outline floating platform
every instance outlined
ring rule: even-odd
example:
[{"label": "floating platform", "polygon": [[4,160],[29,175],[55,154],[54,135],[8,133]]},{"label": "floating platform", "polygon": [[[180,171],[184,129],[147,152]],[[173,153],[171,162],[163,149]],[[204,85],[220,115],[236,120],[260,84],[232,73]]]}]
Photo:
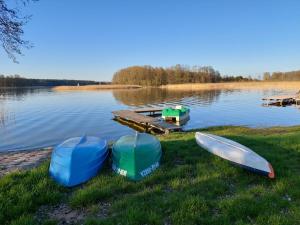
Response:
[{"label": "floating platform", "polygon": [[[160,132],[166,133],[166,134],[171,132],[182,131],[182,127],[174,124],[168,123],[157,117],[153,117],[155,113],[160,113],[164,109],[162,108],[138,108],[140,109],[112,111],[113,116],[114,114],[114,119],[118,121],[127,123],[129,125],[135,125],[143,128],[147,131]],[[148,113],[153,116],[148,116],[141,113]]]},{"label": "floating platform", "polygon": [[294,104],[298,105],[300,101],[300,97],[296,95],[280,95],[276,96],[273,96],[265,97],[261,100],[268,101],[265,105],[269,106],[270,105],[275,105],[282,106],[287,105]]}]

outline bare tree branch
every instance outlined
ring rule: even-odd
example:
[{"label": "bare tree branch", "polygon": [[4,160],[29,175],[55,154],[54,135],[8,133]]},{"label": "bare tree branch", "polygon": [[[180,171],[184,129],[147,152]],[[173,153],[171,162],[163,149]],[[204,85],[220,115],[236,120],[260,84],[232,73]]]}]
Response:
[{"label": "bare tree branch", "polygon": [[[22,48],[31,48],[32,46],[29,41],[24,40],[22,36],[24,33],[23,29],[24,25],[28,22],[31,16],[23,16],[22,17],[18,7],[13,9],[9,8],[4,0],[0,0],[0,41],[4,50],[7,54],[9,58],[13,59],[13,62],[18,63],[16,55],[22,55]],[[38,1],[36,0],[15,0],[23,6],[27,5],[31,1]]]}]

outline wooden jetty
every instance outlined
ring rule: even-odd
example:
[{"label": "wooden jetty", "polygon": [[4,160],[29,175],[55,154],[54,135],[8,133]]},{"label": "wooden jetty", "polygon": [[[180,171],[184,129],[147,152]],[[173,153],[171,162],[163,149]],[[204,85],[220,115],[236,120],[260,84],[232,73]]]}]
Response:
[{"label": "wooden jetty", "polygon": [[266,105],[277,105],[281,106],[285,105],[294,104],[298,105],[298,104],[300,101],[300,97],[296,95],[277,95],[279,96],[274,96],[264,97],[262,100],[268,101]]},{"label": "wooden jetty", "polygon": [[156,113],[161,113],[162,109],[163,108],[139,108],[141,109],[125,110],[113,111],[114,118],[119,121],[128,123],[129,125],[132,124],[142,127],[147,131],[159,131],[164,133],[168,133],[182,130],[181,126],[176,125],[174,124],[168,123],[161,119],[162,118],[148,116],[140,113],[150,113],[148,114],[153,115]]},{"label": "wooden jetty", "polygon": [[162,108],[158,107],[158,108],[149,107],[147,108],[138,108],[131,110],[137,113],[149,113],[151,115],[157,113],[161,113],[164,108]]}]

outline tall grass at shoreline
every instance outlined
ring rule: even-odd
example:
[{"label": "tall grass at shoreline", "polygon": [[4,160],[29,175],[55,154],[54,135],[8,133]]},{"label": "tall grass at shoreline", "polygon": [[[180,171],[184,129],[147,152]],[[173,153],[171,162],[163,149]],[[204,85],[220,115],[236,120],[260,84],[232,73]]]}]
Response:
[{"label": "tall grass at shoreline", "polygon": [[296,91],[300,90],[300,81],[276,81],[272,82],[262,81],[257,82],[253,81],[254,82],[234,82],[214,83],[182,84],[172,84],[161,86],[161,88],[163,88],[173,90],[203,90],[224,89],[248,89],[259,90],[267,89],[288,90],[296,90]]},{"label": "tall grass at shoreline", "polygon": [[75,86],[57,86],[52,88],[52,90],[57,91],[68,91],[85,90],[101,90],[118,89],[134,89],[141,88],[141,86],[137,85],[112,85],[109,84],[105,85],[93,85]]},{"label": "tall grass at shoreline", "polygon": [[[163,149],[163,155],[160,168],[148,177],[140,182],[133,182],[115,174],[111,170],[109,161],[100,173],[95,178],[84,184],[71,189],[63,188],[54,183],[48,176],[49,161],[38,168],[25,172],[18,172],[7,175],[0,179],[0,224],[45,224],[48,220],[44,218],[38,222],[36,212],[41,206],[65,203],[72,208],[70,209],[85,211],[84,224],[126,224],[130,225],[151,224],[222,224],[226,225],[237,224],[241,225],[252,224],[277,225],[284,224],[294,225],[300,221],[300,159],[300,126],[294,127],[279,127],[264,129],[254,129],[242,127],[216,127],[204,129],[204,131],[227,137],[249,147],[265,158],[273,165],[276,175],[275,181],[255,174],[233,165],[227,161],[215,156],[200,148],[196,143],[194,137],[195,132],[175,133],[165,136],[159,136]],[[100,213],[105,210],[105,215]]]},{"label": "tall grass at shoreline", "polygon": [[[239,89],[262,90],[269,90],[274,89],[281,90],[285,90],[300,91],[300,81],[273,81],[269,82],[265,81],[249,81],[247,82],[234,82],[212,83],[198,83],[176,84],[170,84],[156,87],[154,88],[159,88],[171,90],[192,90],[196,91],[197,90],[206,90],[227,89],[233,90],[235,89]],[[87,85],[83,86],[61,86],[53,87],[52,90],[57,91],[71,91],[90,90],[94,91],[105,90],[129,89],[135,89],[142,88],[142,86],[136,85]],[[153,85],[148,87],[154,87]]]}]

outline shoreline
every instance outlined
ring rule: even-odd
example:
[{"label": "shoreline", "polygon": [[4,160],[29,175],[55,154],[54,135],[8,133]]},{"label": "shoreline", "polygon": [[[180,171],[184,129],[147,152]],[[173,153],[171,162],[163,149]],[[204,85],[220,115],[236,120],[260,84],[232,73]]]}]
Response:
[{"label": "shoreline", "polygon": [[[232,218],[229,223],[235,223],[243,220],[248,221],[249,215],[244,216],[245,210],[250,206],[253,223],[267,224],[270,218],[268,213],[264,213],[272,206],[272,212],[276,215],[287,211],[296,213],[271,221],[277,224],[294,224],[298,221],[299,201],[297,197],[299,193],[298,189],[289,188],[291,184],[298,184],[300,180],[299,176],[293,176],[299,173],[299,162],[300,153],[297,147],[300,143],[300,126],[261,128],[251,128],[240,126],[219,126],[217,127],[209,127],[199,130],[226,137],[242,144],[252,149],[271,163],[274,167],[277,178],[272,180],[235,166],[209,153],[198,146],[195,140],[195,130],[187,132],[158,136],[164,151],[164,158],[160,167],[144,181],[132,182],[117,175],[112,171],[110,161],[105,165],[95,178],[77,187],[71,188],[65,188],[58,185],[49,177],[49,161],[45,162],[33,169],[11,173],[0,178],[1,192],[0,190],[1,201],[4,205],[3,212],[7,217],[0,217],[0,223],[5,224],[25,221],[29,224],[42,224],[51,221],[61,224],[84,224],[91,221],[109,224],[121,224],[134,223],[137,219],[129,217],[137,208],[143,210],[138,221],[144,224],[151,224],[153,217],[145,212],[152,211],[157,215],[156,224],[163,224],[166,218],[172,213],[172,224],[194,223],[199,222],[198,217],[194,219],[195,207],[202,209],[205,205],[205,224],[221,224],[225,218]],[[221,216],[215,220],[215,205],[224,206],[217,209]],[[231,211],[232,204],[237,202],[243,206]],[[163,210],[157,209],[157,205],[163,206]],[[184,216],[181,213],[184,206],[185,212]],[[151,204],[154,200],[158,205]],[[194,207],[186,207],[190,205]]]},{"label": "shoreline", "polygon": [[142,88],[142,86],[136,85],[87,85],[83,86],[56,86],[51,88],[52,90],[57,91],[70,91],[93,90],[93,91],[106,90],[124,89],[137,89]]},{"label": "shoreline", "polygon": [[269,81],[271,82],[265,81],[256,81],[252,82],[243,82],[213,83],[181,84],[171,84],[160,86],[160,88],[171,90],[209,90],[227,89],[236,90],[242,89],[259,90],[275,89],[284,90],[295,90],[299,91],[300,89],[300,81]]},{"label": "shoreline", "polygon": [[[20,150],[0,152],[0,179],[7,174],[17,171],[21,171],[35,168],[47,160],[50,159],[52,151],[55,147],[49,147],[33,149],[24,150]],[[229,129],[237,129],[239,128],[251,130],[265,131],[272,130],[287,130],[300,128],[300,125],[284,126],[262,127],[258,127],[236,126],[233,125],[229,126],[213,126],[195,129],[180,132],[176,132],[169,134],[169,135],[173,136],[179,133],[183,135],[187,135],[194,132],[199,131],[216,130],[224,128]],[[167,138],[168,135],[161,135],[157,134],[156,136],[159,138]]]},{"label": "shoreline", "polygon": [[51,153],[53,149],[52,147],[47,147],[49,148],[34,149],[30,150],[20,150],[14,151],[0,152],[0,178],[5,175],[16,171],[21,171],[34,168],[39,166],[39,165],[45,161],[50,158]]},{"label": "shoreline", "polygon": [[250,81],[248,82],[233,82],[211,83],[193,83],[173,84],[169,84],[155,87],[155,86],[126,85],[96,85],[74,86],[56,86],[51,88],[52,90],[57,91],[85,91],[92,90],[90,91],[111,90],[116,90],[148,88],[158,88],[170,90],[179,90],[177,91],[184,90],[191,90],[195,91],[200,90],[218,90],[222,89],[231,90],[264,90],[276,89],[281,90],[296,90],[296,91],[300,90],[300,81]]}]

